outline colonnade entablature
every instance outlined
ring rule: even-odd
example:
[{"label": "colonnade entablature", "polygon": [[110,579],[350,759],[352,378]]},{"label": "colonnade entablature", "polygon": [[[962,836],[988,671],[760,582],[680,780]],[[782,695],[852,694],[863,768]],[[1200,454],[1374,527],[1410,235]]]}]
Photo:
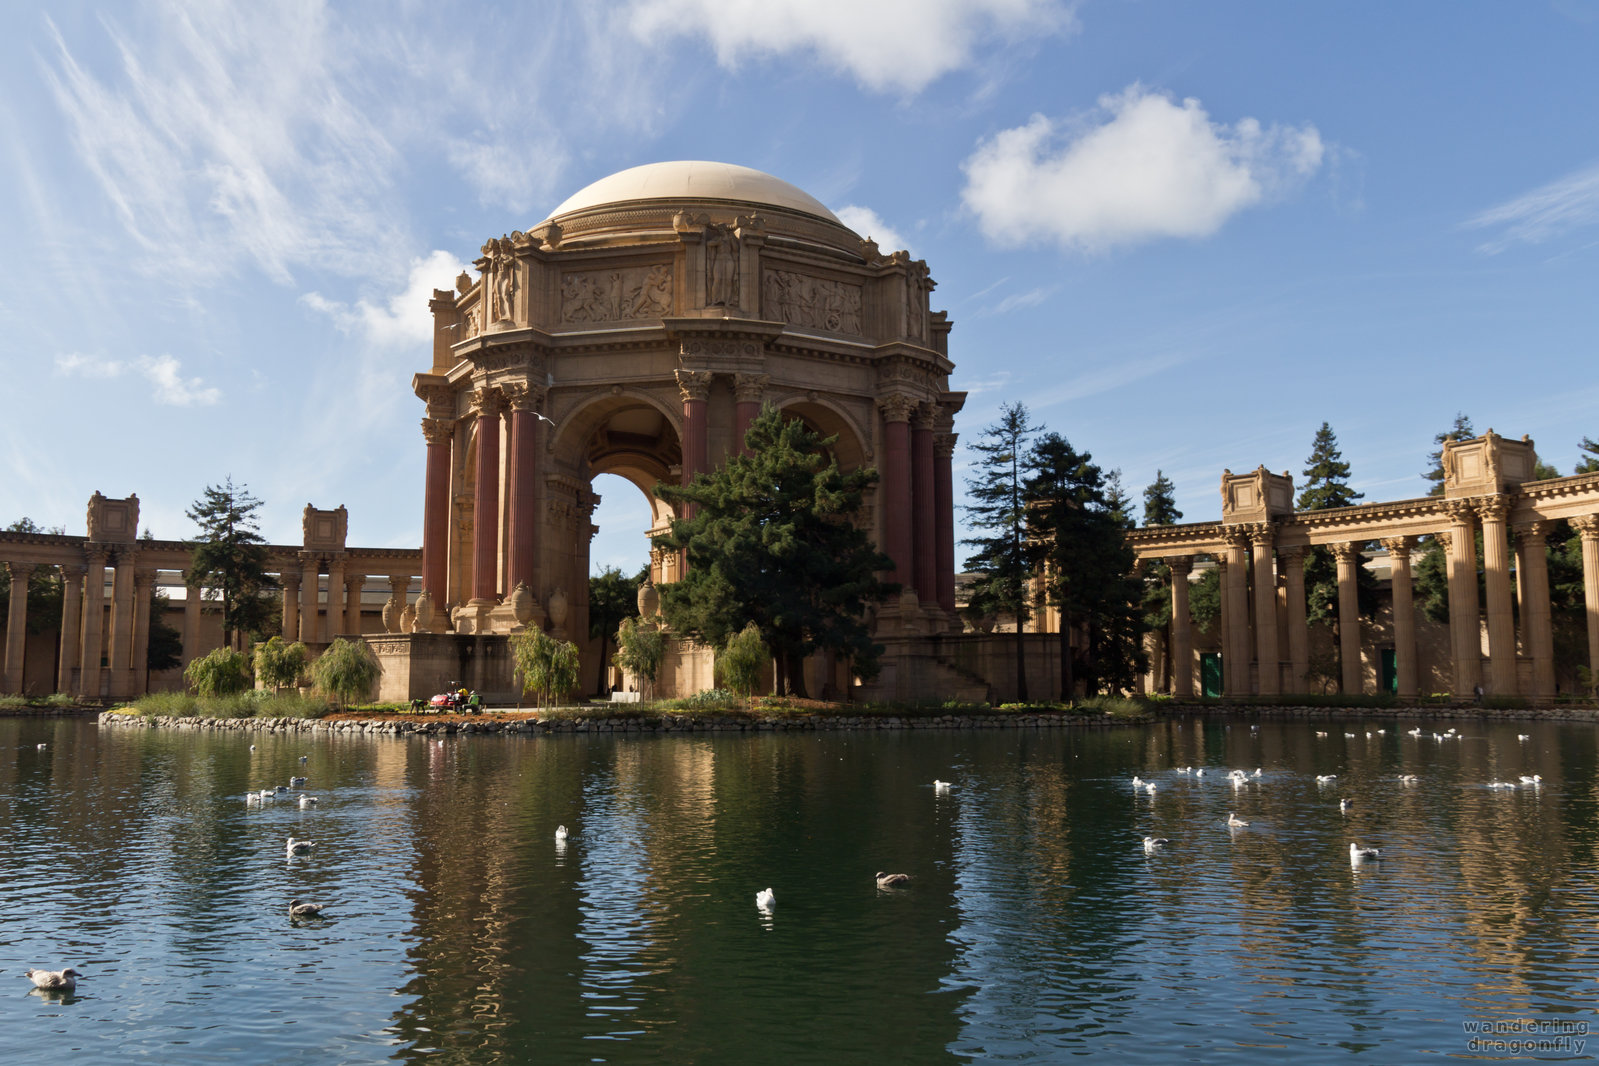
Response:
[{"label": "colonnade entablature", "polygon": [[[1128,534],[1138,560],[1162,560],[1173,569],[1173,615],[1174,693],[1193,695],[1187,585],[1196,559],[1209,556],[1221,572],[1221,652],[1226,692],[1270,695],[1303,690],[1309,664],[1303,557],[1309,547],[1327,547],[1337,561],[1339,658],[1344,692],[1361,691],[1361,624],[1356,597],[1356,571],[1370,545],[1380,544],[1390,564],[1398,695],[1418,696],[1416,621],[1411,565],[1420,538],[1432,538],[1447,548],[1452,690],[1460,698],[1484,694],[1548,700],[1555,694],[1555,678],[1546,547],[1551,525],[1566,520],[1581,537],[1589,668],[1599,670],[1599,473],[1532,481],[1536,456],[1531,439],[1507,440],[1490,431],[1484,436],[1443,445],[1443,495],[1312,511],[1292,511],[1293,478],[1259,469],[1247,475],[1222,474],[1223,521],[1142,528]],[[1483,537],[1485,605],[1478,602],[1476,536]],[[1530,662],[1530,670],[1518,670],[1518,658]],[[1518,654],[1517,613],[1522,627]]]}]

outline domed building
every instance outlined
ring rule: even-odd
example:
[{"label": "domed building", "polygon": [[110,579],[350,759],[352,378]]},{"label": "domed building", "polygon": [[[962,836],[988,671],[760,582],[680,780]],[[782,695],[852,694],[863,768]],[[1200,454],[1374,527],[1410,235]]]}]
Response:
[{"label": "domed building", "polygon": [[[878,637],[891,647],[881,685],[889,695],[914,695],[899,644],[960,629],[955,618],[952,481],[953,420],[965,394],[949,391],[948,316],[928,306],[934,284],[924,263],[899,250],[886,254],[805,192],[767,173],[721,162],[679,161],[640,166],[602,178],[571,196],[537,226],[486,242],[476,268],[430,301],[435,327],[432,367],[414,377],[427,446],[422,584],[428,601],[418,609],[417,632],[475,637],[541,627],[584,648],[583,688],[592,689],[601,666],[588,642],[587,586],[595,475],[610,472],[631,481],[652,503],[652,534],[666,529],[672,511],[650,493],[657,482],[685,483],[740,448],[749,422],[768,404],[832,437],[841,467],[876,466],[881,481],[861,516],[907,591],[877,614]],[[712,685],[708,655],[672,663],[664,690],[689,692]],[[660,585],[679,576],[675,554],[651,554],[651,580]],[[811,692],[849,685],[827,662],[817,662]]]}]

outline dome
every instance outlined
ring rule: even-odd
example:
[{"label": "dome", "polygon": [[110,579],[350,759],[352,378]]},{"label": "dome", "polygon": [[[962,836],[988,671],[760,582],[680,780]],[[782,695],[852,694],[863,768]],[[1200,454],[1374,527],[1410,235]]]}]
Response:
[{"label": "dome", "polygon": [[639,201],[727,201],[771,206],[817,217],[842,225],[839,219],[820,202],[796,186],[761,171],[732,164],[704,161],[669,161],[638,166],[609,175],[581,189],[558,206],[548,217],[552,219],[610,204]]}]

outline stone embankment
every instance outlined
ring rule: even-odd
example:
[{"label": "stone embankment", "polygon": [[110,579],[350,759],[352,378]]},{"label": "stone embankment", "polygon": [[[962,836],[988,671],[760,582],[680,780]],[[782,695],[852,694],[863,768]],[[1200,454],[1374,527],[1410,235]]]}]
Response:
[{"label": "stone embankment", "polygon": [[1379,718],[1413,720],[1542,720],[1599,722],[1599,707],[1564,705],[1533,707],[1484,707],[1472,703],[1407,705],[1384,707],[1288,706],[1216,703],[1194,704],[1169,703],[1161,706],[1160,717],[1191,715],[1225,717],[1257,717],[1265,719],[1328,719]]}]

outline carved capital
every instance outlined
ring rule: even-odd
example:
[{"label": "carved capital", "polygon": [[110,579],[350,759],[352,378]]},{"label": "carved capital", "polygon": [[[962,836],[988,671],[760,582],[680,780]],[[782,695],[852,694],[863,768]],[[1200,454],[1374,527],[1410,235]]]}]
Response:
[{"label": "carved capital", "polygon": [[769,375],[763,374],[749,374],[741,373],[735,375],[735,391],[736,401],[740,403],[761,403],[769,381]]},{"label": "carved capital", "polygon": [[1277,552],[1279,558],[1289,565],[1302,565],[1305,551],[1304,546],[1292,546],[1278,547]]},{"label": "carved capital", "polygon": [[27,581],[35,569],[35,564],[18,562],[6,563],[13,583]]},{"label": "carved capital", "polygon": [[1415,538],[1408,536],[1401,536],[1381,539],[1381,544],[1394,560],[1408,560],[1415,543]]},{"label": "carved capital", "polygon": [[1444,509],[1458,526],[1471,526],[1474,522],[1476,512],[1470,501],[1466,499],[1457,499],[1444,502]]},{"label": "carved capital", "polygon": [[916,409],[913,419],[914,428],[925,431],[932,432],[940,428],[942,412],[937,403],[922,403]]},{"label": "carved capital", "polygon": [[449,419],[433,418],[425,418],[420,422],[426,443],[430,445],[446,445],[451,442],[454,432],[454,421]]},{"label": "carved capital", "polygon": [[946,432],[934,434],[933,443],[935,456],[940,459],[951,459],[958,439],[958,434]]},{"label": "carved capital", "polygon": [[1192,571],[1193,561],[1192,556],[1171,556],[1164,560],[1174,577],[1182,578],[1187,576]]},{"label": "carved capital", "polygon": [[471,407],[478,418],[490,418],[499,416],[504,404],[504,395],[498,387],[483,386],[473,390],[471,397]]},{"label": "carved capital", "polygon": [[1490,521],[1502,524],[1508,516],[1510,508],[1509,497],[1503,494],[1496,494],[1472,498],[1471,502],[1476,513],[1486,522]]},{"label": "carved capital", "polygon": [[1553,522],[1546,520],[1540,520],[1516,528],[1516,535],[1524,548],[1541,548],[1546,545],[1547,537],[1553,526]]},{"label": "carved capital", "polygon": [[891,395],[878,400],[878,406],[883,415],[884,421],[889,423],[900,422],[909,422],[918,405],[916,401],[909,396],[899,395]]},{"label": "carved capital", "polygon": [[1351,542],[1341,542],[1329,546],[1335,558],[1340,564],[1358,562],[1359,552],[1355,544]]},{"label": "carved capital", "polygon": [[155,579],[157,571],[152,567],[135,567],[133,577],[135,589],[147,590]]},{"label": "carved capital", "polygon": [[70,587],[82,581],[88,569],[85,565],[75,564],[59,564],[59,569],[62,577]]},{"label": "carved capital", "polygon": [[1274,528],[1270,523],[1262,522],[1248,523],[1240,527],[1253,545],[1257,547],[1272,547],[1274,536]]},{"label": "carved capital", "polygon": [[87,565],[91,567],[96,566],[103,568],[106,564],[110,552],[102,546],[90,544],[85,549],[84,553]]},{"label": "carved capital", "polygon": [[286,569],[279,577],[279,581],[282,586],[286,596],[292,596],[298,593],[301,582],[300,574]]},{"label": "carved capital", "polygon": [[683,403],[707,400],[713,375],[709,370],[689,370],[680,368],[674,372]]},{"label": "carved capital", "polygon": [[1431,534],[1437,544],[1446,552],[1451,548],[1453,534],[1448,531],[1441,531]]},{"label": "carved capital", "polygon": [[1583,541],[1587,542],[1599,539],[1599,515],[1586,515],[1570,519],[1571,526],[1578,531]]}]

